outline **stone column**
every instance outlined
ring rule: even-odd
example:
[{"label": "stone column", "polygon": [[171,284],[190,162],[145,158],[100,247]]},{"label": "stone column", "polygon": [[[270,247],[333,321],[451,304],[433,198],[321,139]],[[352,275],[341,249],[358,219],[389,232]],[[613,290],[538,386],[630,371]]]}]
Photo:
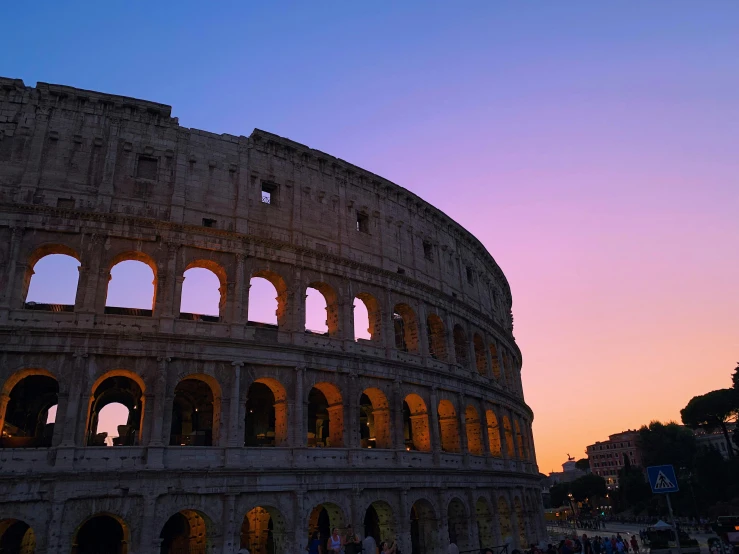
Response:
[{"label": "stone column", "polygon": [[[468,525],[467,525],[469,532],[468,543],[472,548],[476,549],[481,547],[480,542],[476,505],[475,489],[467,489],[466,493],[469,510]],[[487,547],[491,545],[483,545]]]},{"label": "stone column", "polygon": [[493,369],[493,363],[492,356],[490,350],[490,346],[489,348],[490,343],[487,337],[483,337],[486,361],[486,376],[488,379],[495,380]]},{"label": "stone column", "polygon": [[237,519],[235,501],[237,496],[233,493],[227,493],[223,499],[223,521],[222,523],[224,531],[223,542],[223,554],[231,554],[240,549],[240,538],[237,540]]},{"label": "stone column", "polygon": [[[352,372],[347,380],[346,395],[344,402],[349,413],[349,417],[345,419],[348,427],[348,431],[345,429],[344,437],[345,445],[352,449],[356,449],[360,448],[360,420],[359,413],[360,409],[359,402],[360,393],[359,389],[357,375]],[[330,419],[333,423],[333,414]],[[331,428],[331,433],[333,436],[333,431]]]},{"label": "stone column", "polygon": [[438,400],[437,389],[435,386],[431,388],[429,412],[429,424],[432,442],[432,448],[434,459],[434,464],[438,466],[440,462],[441,446],[440,427],[438,413]]},{"label": "stone column", "polygon": [[354,297],[351,280],[343,279],[341,290],[336,292],[340,295],[339,300],[339,329],[340,337],[346,342],[352,343],[355,341],[354,308]]},{"label": "stone column", "polygon": [[497,545],[503,545],[503,539],[500,526],[500,516],[499,512],[498,499],[499,495],[495,489],[492,492],[491,504],[492,530],[496,546]]},{"label": "stone column", "polygon": [[393,384],[392,403],[390,416],[392,420],[392,434],[393,448],[403,450],[405,449],[404,438],[404,430],[403,407],[404,399],[401,390],[402,380],[396,379]]},{"label": "stone column", "polygon": [[167,372],[168,364],[172,359],[168,357],[157,357],[157,370],[154,385],[153,398],[151,398],[152,407],[150,411],[151,415],[150,423],[147,425],[150,430],[148,441],[148,446],[147,465],[152,468],[160,468],[164,466],[163,462],[164,446],[170,442],[164,440],[164,430],[163,428],[166,410],[166,392]]},{"label": "stone column", "polygon": [[[0,322],[7,321],[9,309],[20,307],[24,300],[22,287],[18,283],[16,278],[20,245],[24,230],[15,226],[10,228],[10,246],[6,269],[2,278],[6,285],[0,293]],[[19,298],[19,302],[17,306],[13,302],[14,298]]]},{"label": "stone column", "polygon": [[304,409],[307,402],[307,398],[304,392],[304,381],[306,368],[302,366],[295,367],[294,376],[295,381],[293,405],[292,409],[293,417],[292,427],[290,435],[290,445],[294,448],[305,448],[307,441],[307,432],[305,428],[305,422]]},{"label": "stone column", "polygon": [[[301,489],[295,491],[295,498],[293,516],[293,539],[298,551],[302,552],[308,543],[307,524],[304,503],[305,505],[305,490],[301,488]],[[288,520],[287,525],[289,530],[289,522]]]},{"label": "stone column", "polygon": [[239,437],[240,421],[241,391],[240,377],[241,369],[244,365],[244,361],[234,361],[230,364],[233,368],[232,383],[230,398],[229,425],[228,441],[227,443],[229,447],[239,447],[244,445],[244,438],[243,433]]},{"label": "stone column", "polygon": [[[411,508],[408,504],[407,494],[410,488],[401,488],[399,496],[399,507],[400,513],[396,515],[396,526],[398,549],[401,552],[411,552],[412,548],[410,520],[411,514]],[[372,553],[363,553],[370,554]]]},{"label": "stone column", "polygon": [[395,352],[395,334],[393,318],[392,319],[394,307],[392,304],[391,290],[387,289],[383,291],[378,317],[380,318],[381,338],[387,354],[389,357],[391,352]]},{"label": "stone column", "polygon": [[109,127],[107,141],[105,156],[103,166],[103,172],[98,191],[97,203],[98,211],[105,213],[110,211],[112,199],[114,195],[114,177],[116,165],[118,149],[118,138],[120,123],[117,117]]},{"label": "stone column", "polygon": [[457,354],[455,346],[454,337],[454,321],[449,314],[445,314],[444,319],[448,355],[447,358],[452,364],[461,364],[457,358]]},{"label": "stone column", "polygon": [[464,461],[465,465],[469,465],[469,452],[467,434],[466,409],[466,398],[461,392],[458,396],[459,409],[458,407],[458,418],[460,429],[460,450],[464,455]]},{"label": "stone column", "polygon": [[84,444],[78,442],[77,438],[85,436],[86,431],[84,427],[87,420],[87,410],[90,396],[90,392],[87,388],[89,384],[85,378],[88,361],[88,353],[76,352],[73,356],[73,377],[70,381],[69,400],[64,414],[58,413],[57,419],[63,421],[62,438],[60,447],[72,448]]},{"label": "stone column", "polygon": [[465,330],[468,340],[468,351],[467,355],[469,361],[467,369],[473,373],[474,375],[478,375],[477,362],[477,358],[474,345],[474,333],[468,324]]},{"label": "stone column", "polygon": [[[64,505],[63,501],[52,501],[49,519],[46,534],[47,554],[65,554],[68,552],[66,542],[62,537],[62,530],[64,511]],[[41,531],[40,529],[33,529],[37,533]]]},{"label": "stone column", "polygon": [[158,552],[161,540],[158,533],[154,528],[156,509],[156,504],[157,498],[154,496],[143,496],[143,506],[141,522],[141,530],[139,536],[140,545],[137,551],[141,554],[146,554]]},{"label": "stone column", "polygon": [[486,462],[491,462],[491,451],[488,430],[488,424],[484,404],[480,398],[473,402],[478,411],[480,423],[480,431],[482,444],[483,454],[486,458]]},{"label": "stone column", "polygon": [[[2,392],[0,395],[0,431],[4,428],[5,421],[7,408],[10,398],[9,394]],[[60,393],[59,398],[58,411],[61,409],[62,399]],[[56,437],[59,432],[59,428],[55,425],[55,432],[54,437]]]},{"label": "stone column", "polygon": [[47,138],[49,118],[51,113],[51,107],[45,107],[37,106],[35,110],[35,117],[33,122],[34,130],[27,148],[28,154],[25,167],[21,178],[20,185],[17,190],[15,200],[16,204],[32,204],[34,195],[40,179],[43,165],[42,160]]},{"label": "stone column", "polygon": [[424,302],[418,302],[418,334],[420,354],[425,366],[430,355],[429,341],[428,334],[428,323],[427,319],[426,306]]},{"label": "stone column", "polygon": [[514,496],[513,491],[508,490],[510,491],[506,491],[506,495],[510,507],[511,521],[511,536],[512,534],[514,548],[521,549],[528,545],[521,545],[519,536],[520,534],[519,524],[514,502]]},{"label": "stone column", "polygon": [[233,326],[242,327],[247,324],[248,314],[248,295],[249,285],[246,273],[245,255],[240,253],[235,254],[236,266],[233,287],[229,287],[229,295],[227,298],[227,305],[230,298],[230,310],[228,313],[229,321]]}]

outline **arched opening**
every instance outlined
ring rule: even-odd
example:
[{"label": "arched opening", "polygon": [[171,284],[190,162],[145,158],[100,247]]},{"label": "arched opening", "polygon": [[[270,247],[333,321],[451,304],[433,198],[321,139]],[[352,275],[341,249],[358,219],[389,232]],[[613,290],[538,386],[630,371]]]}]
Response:
[{"label": "arched opening", "polygon": [[205,518],[199,513],[193,510],[186,509],[179,512],[170,517],[164,525],[160,534],[161,543],[160,554],[206,554],[208,545],[207,526]]},{"label": "arched opening", "polygon": [[458,453],[461,451],[461,447],[458,420],[456,412],[452,403],[448,400],[440,400],[438,407],[438,420],[441,442],[441,448],[443,452]]},{"label": "arched opening", "polygon": [[483,339],[479,334],[475,333],[473,337],[473,344],[475,353],[475,357],[476,367],[479,375],[483,376],[487,376],[487,361],[486,352]]},{"label": "arched opening", "polygon": [[105,378],[93,387],[88,419],[87,436],[87,446],[134,446],[140,444],[140,435],[143,411],[143,384],[139,377],[135,380],[125,374],[119,374]]},{"label": "arched opening", "polygon": [[486,412],[487,429],[489,442],[490,452],[492,456],[498,457],[502,457],[502,449],[500,429],[497,418],[493,410],[488,409]]},{"label": "arched opening", "polygon": [[457,545],[461,552],[473,550],[474,546],[471,543],[467,514],[463,503],[458,498],[454,498],[449,503],[447,512],[448,522],[449,542]]},{"label": "arched opening", "polygon": [[331,336],[336,336],[338,333],[339,323],[338,304],[336,295],[332,287],[323,282],[313,282],[306,288],[305,309],[305,330],[310,333]]},{"label": "arched opening", "polygon": [[367,293],[359,293],[354,300],[354,332],[355,340],[360,339],[378,341],[380,337],[380,328],[379,305],[375,297]]},{"label": "arched opening", "polygon": [[359,420],[360,430],[360,440],[362,448],[392,448],[392,442],[390,424],[390,413],[387,399],[382,391],[376,388],[370,388],[365,390],[360,399],[360,416]]},{"label": "arched opening", "polygon": [[183,274],[183,280],[181,292],[180,319],[211,321],[218,321],[226,302],[227,279],[224,269],[212,262],[202,260],[190,264]]},{"label": "arched opening", "polygon": [[[8,401],[4,413],[0,413],[2,420],[2,433],[0,437],[0,445],[5,448],[23,448],[46,447],[51,446],[55,422],[50,416],[55,414],[58,398],[59,387],[56,379],[46,372],[40,370],[21,374],[26,376],[16,381],[12,378],[6,384],[2,392],[9,395]],[[12,385],[11,391],[5,390]],[[4,407],[0,404],[0,410]]]},{"label": "arched opening", "polygon": [[510,419],[504,415],[503,418],[503,426],[505,434],[506,444],[506,450],[508,458],[515,458],[515,450],[512,429]]},{"label": "arched opening", "polygon": [[72,550],[72,554],[126,554],[128,542],[128,528],[117,518],[107,514],[98,514],[87,519],[80,527],[75,534]]},{"label": "arched opening", "polygon": [[307,446],[312,447],[331,447],[338,448],[343,447],[343,408],[342,397],[337,387],[329,383],[319,383],[310,389],[308,400],[308,407]]},{"label": "arched opening", "polygon": [[455,351],[455,360],[458,365],[466,366],[468,362],[467,352],[468,348],[466,335],[460,324],[456,324],[453,329],[453,335]]},{"label": "arched opening", "polygon": [[439,538],[439,528],[435,512],[430,502],[424,499],[419,499],[412,506],[410,515],[411,523],[411,554],[440,554],[442,550]]},{"label": "arched opening", "polygon": [[470,454],[481,456],[483,453],[483,446],[480,417],[477,410],[472,405],[468,405],[465,411],[465,420],[467,440],[468,450]]},{"label": "arched opening", "polygon": [[139,253],[128,253],[123,255],[116,257],[110,271],[110,278],[107,289],[105,312],[109,314],[148,316],[152,315],[156,297],[156,264],[146,255]]},{"label": "arched opening", "polygon": [[28,524],[23,521],[14,519],[8,519],[0,521],[0,553],[7,554],[34,554],[36,547],[36,539],[33,530]]},{"label": "arched opening", "polygon": [[254,273],[250,281],[248,309],[248,324],[253,326],[274,327],[285,326],[287,322],[287,302],[288,294],[285,282],[277,273],[267,270],[262,270]]},{"label": "arched opening", "polygon": [[520,497],[514,497],[514,508],[516,515],[518,530],[519,544],[522,548],[526,548],[530,545],[527,538],[527,534],[525,516],[522,503]]},{"label": "arched opening", "polygon": [[214,442],[215,417],[217,412],[213,390],[209,384],[198,378],[185,378],[177,384],[174,393],[170,440],[170,445],[189,446],[212,446]]},{"label": "arched opening", "polygon": [[283,445],[287,438],[287,411],[286,392],[283,386],[277,380],[267,378],[257,380],[250,385],[247,395],[245,415],[245,431],[244,446],[253,447],[265,446],[270,447]]},{"label": "arched opening", "polygon": [[427,452],[431,451],[431,443],[429,423],[429,419],[426,405],[422,398],[416,394],[410,394],[404,399],[403,408],[404,432],[404,441],[406,450],[410,450],[423,451]]},{"label": "arched opening", "polygon": [[501,381],[501,372],[500,363],[498,357],[498,353],[495,344],[491,343],[489,347],[491,357],[492,371],[494,377],[497,381]]},{"label": "arched opening", "polygon": [[395,338],[395,344],[397,349],[404,352],[419,353],[418,327],[416,315],[412,308],[406,304],[397,304],[394,309],[392,315]]},{"label": "arched opening", "polygon": [[308,530],[308,538],[312,537],[314,532],[318,531],[320,543],[323,548],[323,554],[327,553],[326,545],[334,528],[338,528],[341,537],[345,528],[345,517],[340,507],[332,503],[323,503],[313,508],[310,513],[308,520],[309,527]]},{"label": "arched opening", "polygon": [[518,452],[518,457],[523,460],[527,460],[527,455],[524,436],[522,435],[521,428],[520,424],[518,420],[514,418],[514,426],[516,437],[517,446]]},{"label": "arched opening", "polygon": [[443,361],[447,360],[446,335],[445,334],[444,325],[440,317],[435,314],[430,314],[427,318],[427,332],[429,348],[429,353],[432,358]]},{"label": "arched opening", "polygon": [[286,529],[284,520],[279,512],[275,508],[268,506],[257,506],[246,513],[242,522],[240,533],[240,547],[248,549],[251,554],[277,554],[285,551]]},{"label": "arched opening", "polygon": [[481,549],[491,548],[498,545],[495,544],[495,537],[493,527],[493,517],[487,500],[481,497],[477,501],[475,506],[476,516],[476,522],[478,531],[479,543],[479,548]]},{"label": "arched opening", "polygon": [[384,541],[396,540],[396,531],[394,518],[392,509],[388,503],[384,501],[375,501],[366,509],[363,522],[364,524],[364,537],[372,536],[378,546]]},{"label": "arched opening", "polygon": [[498,500],[498,520],[500,528],[501,537],[504,543],[509,543],[513,540],[510,508],[507,500],[502,495]]},{"label": "arched opening", "polygon": [[24,283],[25,292],[24,297],[24,308],[29,309],[60,312],[70,312],[74,310],[78,286],[80,262],[76,253],[70,249],[60,246],[54,246],[37,251],[31,258]]}]

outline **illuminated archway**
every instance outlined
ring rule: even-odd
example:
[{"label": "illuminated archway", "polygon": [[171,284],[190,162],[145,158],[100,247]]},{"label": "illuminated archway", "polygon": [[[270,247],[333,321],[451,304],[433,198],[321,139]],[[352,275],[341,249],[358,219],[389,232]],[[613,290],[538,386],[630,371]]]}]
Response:
[{"label": "illuminated archway", "polygon": [[245,513],[240,530],[240,547],[248,549],[251,554],[279,554],[285,551],[285,543],[287,536],[286,524],[281,514],[276,508],[269,506],[258,506]]},{"label": "illuminated archway", "polygon": [[46,370],[25,370],[10,377],[3,386],[2,392],[7,395],[7,403],[0,401],[0,446],[8,448],[51,447],[54,430],[56,407],[58,403],[59,386],[57,380]]},{"label": "illuminated archway", "polygon": [[[140,377],[132,372],[121,370],[108,373],[99,379],[93,386],[88,413],[86,437],[87,446],[132,446],[140,444],[144,407],[144,384]],[[109,431],[101,431],[101,416],[105,411],[109,412],[108,417],[102,419]],[[112,435],[114,427],[117,435]]]},{"label": "illuminated archway", "polygon": [[422,398],[418,395],[413,393],[406,396],[403,405],[404,433],[404,443],[407,450],[414,450],[427,452],[431,451],[431,441],[429,423],[429,418],[426,405]]},{"label": "illuminated archway", "polygon": [[427,332],[429,348],[429,353],[431,357],[442,361],[447,361],[446,335],[444,325],[440,317],[435,314],[429,314],[427,318]]},{"label": "illuminated archway", "polygon": [[498,353],[495,344],[491,343],[489,347],[490,355],[491,356],[492,372],[494,377],[497,381],[501,381],[501,370],[500,363],[498,357]]},{"label": "illuminated archway", "polygon": [[387,399],[384,393],[380,390],[376,388],[369,388],[364,391],[360,399],[360,415],[359,419],[360,431],[360,440],[362,448],[392,448],[392,441],[390,421],[390,413]]},{"label": "illuminated archway", "polygon": [[485,498],[481,497],[477,501],[475,507],[478,535],[481,548],[491,548],[495,546],[495,536],[493,528],[494,520],[488,502]]},{"label": "illuminated archway", "polygon": [[378,500],[369,505],[365,511],[363,522],[364,524],[364,537],[372,536],[379,547],[383,540],[388,540],[396,538],[396,531],[395,522],[391,506],[386,501]]},{"label": "illuminated archway", "polygon": [[468,405],[465,411],[465,420],[468,450],[471,454],[480,456],[483,455],[483,443],[481,431],[481,425],[479,415],[477,410],[473,405]]},{"label": "illuminated archway", "polygon": [[406,304],[397,304],[394,309],[392,315],[395,338],[395,345],[398,350],[405,352],[419,353],[418,324],[416,315],[412,308]]},{"label": "illuminated archway", "polygon": [[26,522],[15,519],[7,519],[0,521],[0,553],[7,554],[35,554],[36,546],[36,538],[33,530]]},{"label": "illuminated archway", "polygon": [[267,446],[281,446],[287,441],[288,421],[287,412],[286,391],[279,381],[269,378],[263,378],[257,380],[249,386],[245,414],[245,432],[244,443],[246,447]]},{"label": "illuminated archway", "polygon": [[288,308],[287,304],[288,294],[286,283],[280,275],[270,270],[260,270],[253,273],[250,283],[248,307],[248,320],[250,325],[265,326],[276,326],[285,329],[288,323]]},{"label": "illuminated archway", "polygon": [[344,421],[342,395],[335,385],[326,382],[314,385],[308,395],[308,421],[307,442],[308,446],[326,447],[343,448]]},{"label": "illuminated archway", "polygon": [[310,538],[315,531],[319,531],[321,544],[323,548],[323,553],[327,552],[326,545],[333,529],[338,528],[341,535],[345,528],[345,516],[342,510],[338,505],[329,502],[325,502],[314,507],[311,511],[308,520],[308,531],[307,538]]},{"label": "illuminated archway", "polygon": [[491,455],[498,457],[502,457],[502,449],[501,432],[496,415],[490,408],[486,412],[487,428],[490,451]]},{"label": "illuminated archway", "polygon": [[336,294],[333,288],[328,284],[321,282],[311,282],[306,289],[305,329],[309,332],[331,336],[338,336],[339,324],[338,302]]},{"label": "illuminated archway", "polygon": [[461,552],[472,550],[473,546],[471,542],[469,523],[465,507],[461,500],[457,498],[453,498],[449,503],[447,511],[448,522],[449,542],[456,544]]},{"label": "illuminated archway", "polygon": [[354,334],[355,340],[360,339],[378,341],[380,337],[380,328],[379,305],[375,297],[367,293],[360,293],[355,297],[353,305],[354,309]]},{"label": "illuminated archway", "polygon": [[439,526],[435,512],[431,503],[424,499],[419,499],[412,506],[410,515],[411,523],[411,554],[441,554],[442,550],[439,538]]},{"label": "illuminated archway", "polygon": [[457,453],[461,452],[461,447],[459,429],[459,425],[456,412],[452,403],[448,400],[440,400],[438,408],[438,423],[440,432],[441,448],[444,452]]},{"label": "illuminated archway", "polygon": [[206,554],[210,545],[208,534],[209,520],[200,512],[189,509],[184,509],[171,516],[164,525],[159,536],[161,540],[160,554],[176,554],[185,553]]},{"label": "illuminated archway", "polygon": [[506,451],[509,458],[515,458],[515,448],[514,444],[513,433],[510,420],[508,416],[504,415],[503,418],[503,426],[505,434],[506,444]]},{"label": "illuminated archway", "polygon": [[498,500],[498,520],[500,528],[501,537],[504,543],[511,542],[513,538],[512,531],[510,507],[508,501],[501,495]]}]

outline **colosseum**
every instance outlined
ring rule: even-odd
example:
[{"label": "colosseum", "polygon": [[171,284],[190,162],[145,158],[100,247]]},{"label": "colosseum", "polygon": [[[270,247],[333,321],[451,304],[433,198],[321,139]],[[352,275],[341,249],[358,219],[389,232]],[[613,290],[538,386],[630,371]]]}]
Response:
[{"label": "colosseum", "polygon": [[[513,337],[512,300],[506,277],[482,244],[455,221],[408,190],[330,155],[255,128],[248,138],[181,127],[168,105],[46,83],[27,88],[21,80],[0,78],[0,553],[51,554],[233,553],[245,546],[253,554],[300,553],[315,530],[325,539],[336,526],[343,535],[349,523],[363,537],[395,541],[402,554],[445,554],[451,541],[464,553],[487,547],[525,547],[546,537],[531,427],[533,413],[524,401],[520,372],[522,357]],[[78,266],[71,302],[32,302],[27,296],[46,256],[69,256]],[[116,264],[142,263],[153,276],[153,296],[149,310],[108,304],[109,283]],[[193,269],[212,271],[220,284],[217,316],[182,312],[184,273]],[[268,282],[275,323],[250,321],[248,307],[256,278]],[[128,413],[115,438],[97,431],[99,413],[110,403],[122,404]],[[306,329],[306,296],[310,290],[325,299],[325,332]]]}]

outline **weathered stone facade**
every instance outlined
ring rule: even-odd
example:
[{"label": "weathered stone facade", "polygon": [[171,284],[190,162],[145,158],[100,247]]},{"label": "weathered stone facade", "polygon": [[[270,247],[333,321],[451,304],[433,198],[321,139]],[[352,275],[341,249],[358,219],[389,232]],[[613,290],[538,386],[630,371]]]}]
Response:
[{"label": "weathered stone facade", "polygon": [[[505,276],[481,244],[459,225],[409,191],[339,159],[260,130],[239,138],[180,127],[166,105],[43,83],[28,88],[19,80],[0,79],[0,429],[0,543],[8,552],[77,553],[233,552],[245,544],[255,553],[303,551],[311,530],[350,523],[363,535],[365,527],[383,539],[396,536],[402,552],[444,553],[451,535],[463,551],[508,542],[518,546],[545,538],[531,428],[532,412],[524,401],[520,378],[521,356],[512,334],[511,295]],[[48,254],[67,254],[81,262],[75,305],[30,305],[25,299],[36,262]],[[140,260],[153,269],[156,293],[151,310],[123,310],[105,306],[111,267],[124,260]],[[220,315],[208,318],[178,312],[184,271],[195,266],[212,270],[221,281]],[[109,398],[125,398],[141,417],[131,420],[122,446],[105,447],[95,434],[97,410]],[[277,289],[277,326],[253,325],[248,320],[249,284],[252,277],[266,277]],[[316,288],[326,297],[328,334],[305,332],[305,288]],[[249,444],[247,404],[262,395],[273,407],[271,428]],[[354,339],[353,302],[358,297],[368,306],[371,340]],[[54,424],[39,419],[54,404],[58,405]],[[208,415],[191,422],[199,404]],[[371,441],[359,430],[372,422]],[[183,409],[184,398],[198,398]]]}]

